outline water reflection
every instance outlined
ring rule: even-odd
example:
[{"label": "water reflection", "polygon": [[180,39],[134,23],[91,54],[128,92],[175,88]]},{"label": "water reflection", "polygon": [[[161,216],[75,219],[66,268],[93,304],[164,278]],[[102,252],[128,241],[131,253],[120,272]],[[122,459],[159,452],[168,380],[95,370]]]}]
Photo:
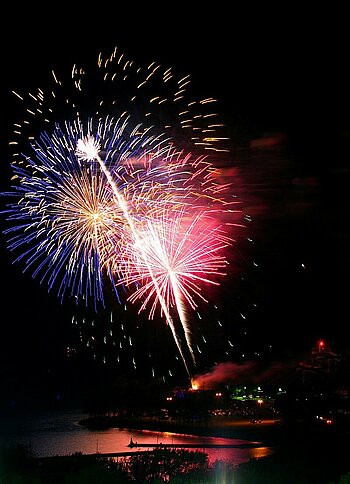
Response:
[{"label": "water reflection", "polygon": [[[134,452],[141,450],[151,450],[153,446],[129,449],[128,445],[131,439],[135,442],[146,444],[213,444],[230,445],[245,444],[251,442],[246,440],[215,437],[206,437],[193,435],[122,428],[115,428],[103,430],[93,430],[80,426],[78,421],[87,416],[77,412],[67,412],[63,413],[50,413],[33,416],[13,417],[0,421],[0,447],[21,444],[29,448],[33,456],[42,457],[56,455],[67,455],[77,452],[81,452],[85,454],[101,453]],[[208,456],[210,464],[220,460],[236,465],[246,462],[253,458],[258,458],[266,456],[272,453],[272,449],[268,447],[238,448],[203,448],[199,447],[189,449],[204,451]]]}]

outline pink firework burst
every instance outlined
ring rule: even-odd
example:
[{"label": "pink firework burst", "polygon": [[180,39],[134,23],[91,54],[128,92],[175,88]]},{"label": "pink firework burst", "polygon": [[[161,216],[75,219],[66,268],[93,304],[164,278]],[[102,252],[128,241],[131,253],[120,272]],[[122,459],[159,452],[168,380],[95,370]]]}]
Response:
[{"label": "pink firework burst", "polygon": [[114,270],[118,277],[118,284],[123,284],[129,288],[136,288],[128,298],[131,303],[142,301],[139,312],[149,307],[149,319],[153,318],[157,307],[161,305],[161,313],[165,304],[168,312],[173,314],[175,310],[181,323],[188,348],[194,360],[191,342],[191,335],[186,310],[188,306],[194,310],[197,306],[196,299],[200,299],[207,302],[203,289],[206,285],[219,285],[218,278],[226,275],[226,269],[228,264],[225,254],[225,249],[232,243],[220,224],[203,210],[190,214],[183,209],[176,212],[167,212],[161,216],[140,224],[137,229],[137,240],[131,238],[128,242],[124,241],[122,252],[116,262]]}]

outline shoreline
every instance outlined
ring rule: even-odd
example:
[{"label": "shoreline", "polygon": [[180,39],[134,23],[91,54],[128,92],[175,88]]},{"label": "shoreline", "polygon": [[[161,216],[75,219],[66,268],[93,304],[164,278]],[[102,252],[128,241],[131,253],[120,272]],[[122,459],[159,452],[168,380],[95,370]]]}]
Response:
[{"label": "shoreline", "polygon": [[83,419],[78,422],[81,426],[96,430],[101,430],[111,428],[146,430],[162,432],[170,432],[180,434],[228,438],[262,442],[266,445],[272,446],[279,445],[282,435],[284,427],[278,419],[263,419],[258,423],[253,423],[248,419],[244,419],[240,417],[232,417],[214,416],[203,422],[196,422],[180,423],[171,421],[157,420],[147,417],[140,418],[100,417],[95,417]]},{"label": "shoreline", "polygon": [[150,417],[136,418],[106,417],[81,419],[78,423],[82,426],[97,430],[112,428],[139,430],[149,430],[157,432],[167,432],[205,437],[217,437],[243,440],[253,442],[260,442],[264,445],[273,448],[278,452],[285,450],[312,446],[317,447],[330,448],[334,445],[338,448],[343,446],[348,447],[350,443],[350,433],[336,428],[318,428],[294,422],[289,424],[278,419],[264,418],[259,423],[252,423],[249,418],[218,416],[213,416],[204,422],[190,422],[185,424],[171,421],[156,420]]}]

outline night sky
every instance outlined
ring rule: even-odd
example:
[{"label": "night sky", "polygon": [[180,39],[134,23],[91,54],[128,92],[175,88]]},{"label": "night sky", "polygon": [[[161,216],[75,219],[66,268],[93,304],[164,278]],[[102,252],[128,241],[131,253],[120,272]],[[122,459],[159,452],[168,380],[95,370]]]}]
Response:
[{"label": "night sky", "polygon": [[[275,18],[265,11],[264,15],[233,12],[229,17],[222,12],[194,20],[178,14],[178,21],[145,23],[141,29],[130,22],[121,28],[103,25],[68,25],[69,38],[60,30],[43,26],[41,38],[35,37],[29,23],[17,31],[16,41],[8,40],[2,59],[3,74],[1,155],[2,167],[1,190],[9,189],[10,161],[7,145],[15,115],[11,90],[27,90],[44,82],[51,69],[95,59],[98,52],[118,46],[141,64],[155,60],[191,75],[194,88],[199,95],[215,97],[230,135],[231,154],[227,169],[236,168],[235,190],[242,203],[243,212],[248,216],[247,226],[237,245],[237,266],[215,297],[221,315],[227,324],[222,339],[233,342],[234,352],[225,355],[225,349],[210,348],[207,363],[202,353],[201,369],[206,370],[222,356],[222,361],[254,358],[256,354],[279,359],[297,358],[312,347],[319,338],[325,338],[336,351],[348,351],[347,331],[348,319],[348,282],[350,273],[349,232],[350,80],[347,72],[349,39],[342,28],[340,12],[325,23],[326,13],[275,12]],[[59,368],[64,348],[77,344],[70,320],[77,311],[71,303],[60,304],[54,294],[48,294],[45,285],[23,273],[21,264],[12,265],[3,235],[0,240],[2,284],[2,300],[1,375],[20,382],[24,366],[34,373],[40,368]],[[214,318],[210,303],[206,319]],[[157,359],[159,366],[165,355],[160,351]],[[151,324],[148,338],[154,339],[151,332],[156,331]],[[153,351],[160,343],[153,341]],[[331,24],[337,28],[331,32]]]}]

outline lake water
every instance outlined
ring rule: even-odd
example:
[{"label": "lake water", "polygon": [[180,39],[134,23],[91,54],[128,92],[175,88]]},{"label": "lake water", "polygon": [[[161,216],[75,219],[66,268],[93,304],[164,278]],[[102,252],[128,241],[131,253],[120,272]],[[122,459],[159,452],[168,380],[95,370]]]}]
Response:
[{"label": "lake water", "polygon": [[[38,414],[2,416],[0,420],[0,447],[6,447],[21,444],[27,447],[31,452],[33,456],[42,457],[57,455],[68,455],[78,451],[86,454],[137,451],[137,447],[133,449],[127,448],[130,440],[140,443],[187,444],[199,443],[212,444],[245,444],[251,442],[247,440],[222,438],[218,437],[207,437],[184,434],[143,430],[113,428],[104,430],[92,430],[79,425],[79,421],[87,416],[79,411],[67,411],[63,412],[46,412]],[[261,446],[252,448],[197,448],[207,454],[210,463],[220,460],[230,463],[235,466],[248,461],[253,458],[265,457],[273,452],[270,447]],[[147,451],[147,447],[139,449]]]}]

